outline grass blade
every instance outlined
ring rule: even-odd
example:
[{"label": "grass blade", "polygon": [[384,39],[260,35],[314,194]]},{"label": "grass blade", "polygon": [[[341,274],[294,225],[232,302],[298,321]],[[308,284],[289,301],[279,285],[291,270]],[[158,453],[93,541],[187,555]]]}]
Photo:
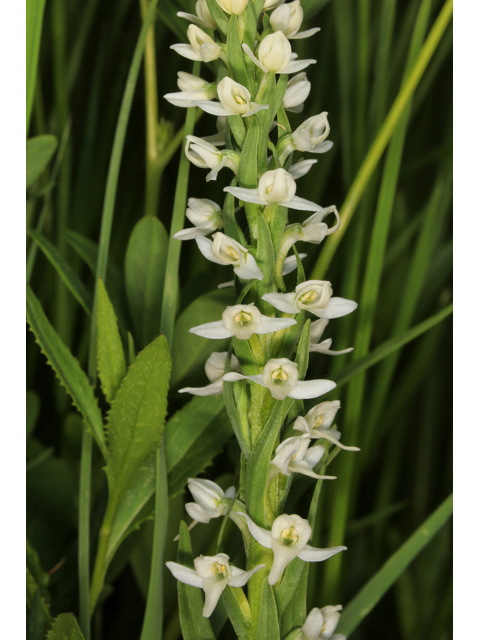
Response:
[{"label": "grass blade", "polygon": [[27,0],[26,5],[26,129],[28,133],[30,119],[36,82],[38,61],[41,37],[45,0]]}]

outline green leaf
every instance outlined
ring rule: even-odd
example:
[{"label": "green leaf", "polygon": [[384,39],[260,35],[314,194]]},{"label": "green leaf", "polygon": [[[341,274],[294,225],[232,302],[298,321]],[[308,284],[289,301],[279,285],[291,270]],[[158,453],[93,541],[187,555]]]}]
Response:
[{"label": "green leaf", "polygon": [[52,265],[66,286],[88,315],[91,316],[91,311],[93,303],[92,296],[74,270],[58,250],[41,234],[31,228],[28,233],[34,240]]},{"label": "green leaf", "polygon": [[239,640],[248,640],[251,617],[250,607],[246,597],[242,589],[228,586],[222,595],[222,602],[226,610],[231,623]]},{"label": "green leaf", "polygon": [[268,583],[268,582],[265,578],[263,585],[258,623],[256,635],[256,640],[280,640],[280,632],[278,622],[278,616],[273,589]]},{"label": "green leaf", "polygon": [[226,35],[228,30],[229,24],[229,18],[225,13],[220,7],[217,0],[207,0],[207,4],[210,12],[221,32]]},{"label": "green leaf", "polygon": [[[202,591],[195,587],[177,581],[179,610],[183,639],[186,640],[215,640],[211,625],[208,619],[203,617],[203,602]],[[178,563],[189,568],[193,569],[193,555],[189,533],[186,524],[182,521],[180,524],[180,530],[178,554]]]},{"label": "green leaf", "polygon": [[45,0],[27,0],[26,5],[26,129],[28,133],[30,118],[35,90],[39,52],[41,39],[42,25],[45,2]]},{"label": "green leaf", "polygon": [[236,15],[231,15],[228,25],[227,48],[227,55],[228,65],[232,76],[235,81],[250,89],[251,89],[249,79],[244,60],[244,55],[241,46],[241,39],[239,31],[238,18]]},{"label": "green leaf", "polygon": [[[52,620],[46,598],[46,592],[32,574],[32,572],[27,565],[26,572],[26,603],[27,611],[31,612],[31,620],[33,628],[37,625],[41,629],[49,625]],[[45,595],[41,595],[43,590]],[[41,636],[41,640],[43,640],[43,636]]]},{"label": "green leaf", "polygon": [[27,284],[27,319],[39,345],[62,384],[70,395],[74,404],[83,416],[103,453],[106,453],[102,416],[92,389],[86,376],[79,363],[72,355],[70,351],[64,344],[46,317],[39,301],[29,286]]},{"label": "green leaf", "polygon": [[59,615],[55,620],[47,636],[46,640],[84,640],[84,637],[76,620],[73,614],[69,613],[65,613]]},{"label": "green leaf", "polygon": [[444,525],[452,515],[453,507],[453,496],[451,494],[436,510],[415,532],[370,580],[346,607],[340,619],[337,631],[348,635],[353,632],[388,590],[402,574],[408,566]]},{"label": "green leaf", "polygon": [[209,293],[199,297],[184,310],[177,319],[175,326],[175,333],[172,348],[172,361],[173,365],[171,386],[175,387],[188,375],[202,368],[206,360],[213,351],[226,351],[228,340],[206,340],[189,332],[190,327],[205,323],[220,320],[226,306],[233,303],[233,290],[226,289]]},{"label": "green leaf", "polygon": [[38,418],[40,411],[40,397],[36,392],[32,390],[28,390],[26,393],[26,434],[27,440],[30,438],[34,431]]},{"label": "green leaf", "polygon": [[275,595],[276,603],[278,610],[278,615],[282,616],[291,600],[297,591],[301,580],[307,565],[306,563],[298,558],[296,558],[291,562],[289,563],[283,575],[279,588]]},{"label": "green leaf", "polygon": [[117,319],[103,282],[100,278],[97,285],[97,355],[98,371],[103,391],[108,402],[112,403],[126,373],[126,366],[125,357],[117,323]]},{"label": "green leaf", "polygon": [[43,607],[42,599],[40,594],[40,590],[37,586],[28,618],[27,631],[26,640],[42,640],[45,636],[46,626],[46,622]]},{"label": "green leaf", "polygon": [[107,426],[108,448],[109,454],[106,469],[110,492],[109,503],[117,505],[142,466],[152,455],[161,442],[167,406],[167,396],[171,364],[165,336],[161,335],[143,350],[139,354],[129,370],[112,403]]},{"label": "green leaf", "polygon": [[26,147],[26,190],[30,187],[44,171],[52,157],[57,147],[57,139],[51,135],[42,135],[27,140]]},{"label": "green leaf", "polygon": [[[257,153],[259,141],[259,123],[256,115],[252,117],[240,158],[238,173],[239,186],[247,188],[257,188]],[[258,209],[258,205],[245,203],[245,210],[249,224],[250,229],[256,230],[256,216]]]},{"label": "green leaf", "polygon": [[260,301],[260,310],[265,313],[267,303],[261,299],[264,294],[275,291],[274,276],[275,253],[269,226],[262,212],[258,212],[257,217],[258,241],[257,247],[256,260],[258,265],[262,271],[263,275],[263,280],[259,282],[257,286],[258,298]]},{"label": "green leaf", "polygon": [[137,340],[141,347],[146,346],[159,334],[160,319],[168,245],[168,235],[163,225],[157,218],[148,216],[141,219],[135,226],[130,237],[127,249],[125,263],[125,280],[127,297]]}]

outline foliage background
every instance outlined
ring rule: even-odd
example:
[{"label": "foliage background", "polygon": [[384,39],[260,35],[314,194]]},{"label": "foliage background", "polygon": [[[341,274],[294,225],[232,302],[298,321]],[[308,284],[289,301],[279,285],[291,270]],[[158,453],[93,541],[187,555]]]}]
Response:
[{"label": "foliage background", "polygon": [[[339,479],[322,491],[320,545],[338,544],[345,512],[347,553],[341,566],[324,564],[311,571],[310,606],[347,603],[451,491],[451,321],[449,317],[368,371],[362,385],[360,375],[334,393],[344,404],[338,420],[344,442],[362,447],[353,464],[341,456],[331,465]],[[337,294],[360,302],[360,311],[329,326],[336,350],[355,345],[358,353],[371,330],[365,353],[438,312],[451,301],[451,263],[452,29],[449,25],[414,95],[403,141],[393,142],[376,169],[326,275]],[[43,235],[58,248],[91,294],[94,284],[90,268],[72,246],[70,231],[98,242],[107,173],[120,104],[141,22],[139,4],[133,0],[51,0],[46,3],[37,80],[29,136],[52,133],[60,142],[59,151],[27,192],[27,226],[34,229],[43,218]],[[424,11],[430,28],[441,8],[440,1],[348,0],[303,0],[307,27],[322,26],[318,36],[294,44],[299,57],[315,57],[319,62],[307,72],[313,88],[304,113],[293,117],[293,125],[321,111],[328,111],[334,147],[299,184],[301,196],[325,205],[341,205],[400,88],[417,15]],[[81,422],[29,333],[27,367],[27,409],[28,417],[27,534],[44,570],[51,571],[49,588],[52,614],[77,610],[77,518]],[[444,527],[351,637],[446,640],[451,637],[451,527]],[[94,638],[125,640],[139,636],[145,604],[153,526],[149,521],[125,542],[107,576],[111,592],[94,618]],[[132,229],[145,212],[145,84],[140,73],[128,127],[119,180],[109,265],[122,283],[126,250]],[[62,284],[50,262],[38,250],[31,275],[31,285],[60,335],[86,370],[90,318]],[[193,10],[194,1],[160,1],[155,29],[158,72],[159,114],[166,147],[184,123],[184,112],[163,101],[161,95],[175,90],[177,71],[190,69],[190,63],[168,49],[185,33],[186,23],[176,18],[176,10]],[[181,262],[179,314],[200,295],[213,291],[226,275],[202,258],[193,243],[184,243]],[[157,216],[169,231],[180,152],[178,147],[164,168]],[[184,383],[203,384],[204,351],[189,360],[189,369],[177,372],[169,402],[169,416],[186,402],[176,391]],[[94,456],[92,542],[101,522],[107,494],[99,455]],[[206,186],[202,170],[191,167],[188,195],[222,201],[223,176]],[[166,575],[165,638],[179,637],[174,583]],[[231,473],[239,458],[233,441],[205,472],[210,479]],[[329,360],[312,358],[309,373],[313,378],[338,374],[349,364],[351,355]],[[180,493],[170,504],[169,541],[183,516],[183,497]],[[208,552],[215,524],[196,529],[195,552]],[[124,291],[114,303],[130,329],[133,324]],[[198,136],[213,134],[213,119],[202,115],[194,131]],[[317,275],[322,246],[306,260],[306,273]],[[375,223],[386,235],[386,249],[370,243]],[[314,489],[305,484],[306,495],[295,508],[302,514]],[[190,347],[180,345],[172,357],[181,364]],[[175,559],[175,545],[167,542],[167,559]],[[365,274],[379,276],[378,292]]]}]

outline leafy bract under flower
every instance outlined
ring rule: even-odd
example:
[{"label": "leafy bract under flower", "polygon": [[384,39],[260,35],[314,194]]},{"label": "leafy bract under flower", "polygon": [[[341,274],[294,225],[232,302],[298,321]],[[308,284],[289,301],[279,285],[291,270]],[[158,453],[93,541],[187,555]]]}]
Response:
[{"label": "leafy bract under flower", "polygon": [[263,275],[254,258],[245,247],[233,239],[220,232],[213,234],[213,241],[201,236],[196,237],[195,239],[200,250],[207,259],[217,264],[224,265],[232,265],[238,277],[245,280],[252,279],[263,280]]},{"label": "leafy bract under flower", "polygon": [[300,284],[296,287],[295,292],[289,293],[267,293],[261,297],[277,309],[285,313],[292,314],[296,314],[303,310],[309,311],[320,318],[331,319],[341,317],[354,311],[358,306],[356,302],[349,300],[337,297],[332,298],[332,290],[331,283],[327,281],[311,280]]},{"label": "leafy bract under flower", "polygon": [[[193,395],[203,396],[214,395],[221,395],[223,392],[223,378],[225,371],[225,366],[228,352],[213,352],[206,361],[205,366],[205,372],[211,384],[204,387],[193,388],[189,387],[183,388],[178,391],[181,393],[189,393]],[[239,371],[239,362],[235,355],[231,355],[231,371]]]}]

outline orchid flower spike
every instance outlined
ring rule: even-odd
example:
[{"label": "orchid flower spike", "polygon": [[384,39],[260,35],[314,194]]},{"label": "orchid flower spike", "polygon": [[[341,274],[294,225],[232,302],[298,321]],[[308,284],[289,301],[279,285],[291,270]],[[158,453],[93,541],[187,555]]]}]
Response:
[{"label": "orchid flower spike", "polygon": [[321,609],[317,608],[312,609],[306,619],[304,624],[301,629],[305,640],[347,640],[344,634],[333,634],[338,624],[340,618],[341,604],[334,606],[326,606]]},{"label": "orchid flower spike", "polygon": [[200,250],[207,259],[215,263],[222,265],[232,265],[238,277],[245,280],[254,279],[263,280],[263,275],[254,258],[245,247],[233,239],[220,232],[213,234],[213,241],[199,235],[195,239]]},{"label": "orchid flower spike", "polygon": [[[297,263],[296,256],[292,255],[285,259],[283,266],[282,273],[283,276],[287,275],[292,272],[297,268]],[[219,284],[216,288],[221,289],[235,286],[234,280],[232,280],[227,282]],[[306,257],[307,253],[299,253],[298,255],[301,261]]]},{"label": "orchid flower spike", "polygon": [[332,290],[331,283],[327,281],[311,280],[297,285],[295,292],[283,294],[284,293],[267,293],[261,297],[268,302],[275,308],[285,313],[292,314],[296,314],[303,310],[309,311],[320,318],[331,319],[341,317],[354,311],[358,306],[356,302],[338,297],[332,297]]},{"label": "orchid flower spike", "polygon": [[206,199],[188,198],[188,207],[186,211],[186,216],[195,227],[185,229],[175,233],[173,237],[178,240],[189,240],[199,236],[205,236],[219,229],[223,228],[223,217],[221,208],[212,200]]},{"label": "orchid flower spike", "polygon": [[234,336],[242,340],[247,340],[254,334],[265,334],[272,333],[283,330],[297,322],[293,319],[289,318],[274,318],[263,315],[252,303],[247,305],[243,304],[236,305],[226,308],[222,315],[222,320],[204,324],[191,328],[190,332],[203,337],[213,339],[222,339]]},{"label": "orchid flower spike", "polygon": [[292,50],[288,38],[280,31],[267,35],[261,42],[257,50],[258,59],[254,54],[248,45],[243,43],[242,48],[253,62],[258,67],[265,73],[289,74],[301,71],[311,64],[317,63],[315,59],[296,60]]},{"label": "orchid flower spike", "polygon": [[218,173],[223,167],[227,166],[236,174],[238,169],[239,161],[239,155],[234,151],[229,150],[219,151],[214,145],[203,139],[192,135],[187,135],[186,140],[185,153],[189,160],[195,165],[200,168],[207,168],[212,169],[206,178],[207,182],[211,180],[216,180]]},{"label": "orchid flower spike", "polygon": [[207,34],[194,24],[190,24],[187,30],[187,36],[190,44],[175,44],[170,47],[180,55],[188,59],[196,61],[210,62],[219,58],[225,59],[225,55],[224,46],[217,43]]},{"label": "orchid flower spike", "polygon": [[273,11],[270,17],[270,22],[274,32],[281,31],[289,39],[299,39],[309,37],[320,31],[320,28],[313,28],[303,32],[299,32],[304,16],[303,8],[301,6],[300,0],[295,0],[288,4],[283,4]]},{"label": "orchid flower spike", "polygon": [[320,380],[302,381],[298,380],[298,364],[286,358],[281,358],[277,359],[273,358],[268,361],[264,367],[263,373],[254,375],[245,375],[234,372],[227,373],[224,377],[224,381],[232,382],[243,379],[247,379],[253,382],[269,389],[273,398],[277,400],[284,400],[287,396],[296,399],[306,399],[318,397],[332,390],[336,385],[333,381],[325,380]]},{"label": "orchid flower spike", "polygon": [[178,79],[177,84],[180,89],[180,92],[164,94],[164,98],[173,105],[186,108],[194,106],[196,101],[206,100],[210,100],[216,96],[215,84],[188,73],[181,71],[178,74]]},{"label": "orchid flower spike", "polygon": [[288,82],[287,87],[282,102],[282,106],[285,110],[297,113],[303,111],[305,99],[307,99],[311,89],[311,83],[307,80],[307,76],[305,72],[302,72],[292,77]]},{"label": "orchid flower spike", "polygon": [[351,352],[354,348],[348,348],[339,351],[335,351],[330,349],[332,342],[331,338],[326,339],[321,342],[320,341],[324,331],[329,322],[329,319],[320,319],[315,321],[311,324],[310,335],[310,346],[309,351],[333,356],[346,354]]},{"label": "orchid flower spike", "polygon": [[196,15],[191,14],[183,12],[177,12],[177,16],[188,20],[201,27],[215,30],[217,26],[208,8],[207,0],[197,0],[195,8]]},{"label": "orchid flower spike", "polygon": [[212,101],[208,98],[200,98],[194,104],[206,112],[218,116],[240,115],[244,118],[252,115],[263,109],[268,109],[270,105],[261,105],[251,101],[251,95],[247,88],[231,79],[230,77],[226,76],[218,83],[216,92],[218,96],[219,102]]},{"label": "orchid flower spike", "polygon": [[293,473],[300,473],[318,479],[333,480],[337,477],[319,475],[313,471],[314,467],[318,464],[325,454],[325,449],[322,445],[309,448],[311,440],[306,436],[294,436],[283,441],[276,449],[276,454],[271,463],[282,475],[289,476]]},{"label": "orchid flower spike", "polygon": [[225,187],[224,191],[232,194],[240,200],[265,206],[276,203],[289,208],[298,210],[315,211],[322,209],[317,204],[296,196],[296,184],[292,175],[282,168],[271,170],[264,173],[259,180],[258,188],[254,189],[249,189],[241,187]]},{"label": "orchid flower spike", "polygon": [[166,565],[176,579],[184,583],[205,590],[205,602],[203,612],[203,617],[210,617],[218,602],[226,586],[239,587],[244,586],[253,574],[265,567],[264,563],[249,571],[244,571],[229,564],[229,556],[221,553],[214,556],[200,556],[194,559],[194,570],[174,562],[167,562]]},{"label": "orchid flower spike", "polygon": [[347,548],[343,546],[333,547],[329,549],[314,548],[307,544],[312,534],[312,530],[308,521],[295,514],[291,515],[281,515],[274,520],[270,532],[256,525],[247,514],[239,514],[245,518],[250,533],[257,542],[266,548],[272,549],[274,558],[268,581],[270,585],[274,585],[280,578],[287,565],[297,556],[302,560],[308,562],[321,562]]},{"label": "orchid flower spike", "polygon": [[[225,365],[228,352],[213,352],[206,361],[205,366],[205,372],[211,384],[204,387],[195,388],[189,387],[183,388],[178,391],[181,393],[188,393],[199,396],[220,395],[223,393],[223,377],[225,373]],[[239,362],[235,355],[231,355],[231,371],[239,371]]]},{"label": "orchid flower spike", "polygon": [[242,14],[245,10],[248,4],[248,0],[217,0],[218,5],[229,15],[238,15]]}]

